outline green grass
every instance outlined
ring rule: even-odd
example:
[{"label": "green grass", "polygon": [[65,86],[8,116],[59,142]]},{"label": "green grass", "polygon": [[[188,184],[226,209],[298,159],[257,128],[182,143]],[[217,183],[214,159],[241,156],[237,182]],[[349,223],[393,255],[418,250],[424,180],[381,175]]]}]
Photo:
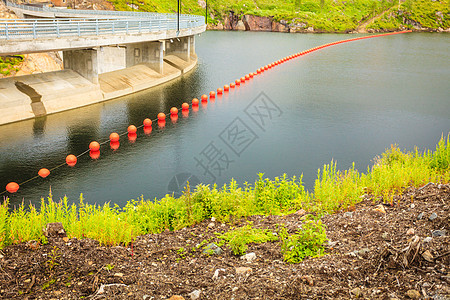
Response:
[{"label": "green grass", "polygon": [[0,56],[0,73],[1,75],[8,76],[18,71],[19,70],[19,66],[22,62],[24,58],[23,55],[18,55],[16,56]]},{"label": "green grass", "polygon": [[[182,197],[176,198],[168,195],[162,199],[153,201],[143,199],[131,200],[123,208],[107,203],[103,205],[93,205],[85,203],[82,194],[78,204],[69,204],[66,197],[54,202],[51,192],[47,200],[42,199],[39,209],[32,205],[27,206],[22,204],[9,210],[8,198],[0,207],[0,247],[35,240],[43,244],[47,242],[42,230],[48,222],[61,222],[66,230],[69,237],[92,238],[105,245],[130,244],[137,235],[180,229],[213,217],[222,222],[228,222],[254,215],[279,215],[288,214],[300,209],[315,213],[319,216],[345,209],[358,203],[365,193],[383,197],[384,201],[391,202],[393,195],[401,194],[404,189],[410,186],[420,186],[430,182],[448,183],[450,179],[450,135],[441,137],[434,151],[419,152],[416,148],[413,152],[403,152],[395,145],[376,158],[374,164],[365,174],[359,172],[353,167],[344,171],[339,171],[334,161],[320,169],[312,191],[308,192],[303,188],[302,177],[289,178],[285,175],[271,180],[260,174],[254,185],[245,183],[240,187],[234,180],[221,187],[200,184],[192,192],[188,186]],[[236,253],[241,253],[248,242],[256,241],[268,232],[251,231],[254,229],[247,226],[232,233],[224,235],[224,239],[235,245]],[[304,238],[299,231],[295,237],[285,237],[286,242],[295,244]],[[250,236],[250,240],[246,240],[239,230]],[[316,225],[316,231],[320,236],[321,232]],[[297,254],[293,254],[292,260],[296,260]],[[312,227],[307,230],[314,231]]]}]

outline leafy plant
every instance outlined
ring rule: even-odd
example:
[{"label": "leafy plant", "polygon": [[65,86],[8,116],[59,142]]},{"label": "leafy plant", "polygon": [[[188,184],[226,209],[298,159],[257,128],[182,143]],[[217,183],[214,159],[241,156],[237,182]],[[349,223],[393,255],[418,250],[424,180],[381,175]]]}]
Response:
[{"label": "leafy plant", "polygon": [[317,257],[324,254],[324,250],[323,243],[327,240],[324,226],[320,220],[307,220],[302,224],[302,229],[298,230],[296,234],[289,235],[285,227],[281,225],[279,233],[281,244],[281,251],[286,262],[291,263],[298,263],[307,257]]},{"label": "leafy plant", "polygon": [[60,264],[56,261],[61,257],[60,250],[60,249],[55,246],[54,246],[50,253],[48,257],[48,259],[45,263],[45,264],[51,272],[52,272],[55,266],[59,265]]},{"label": "leafy plant", "polygon": [[239,228],[233,229],[218,237],[226,241],[228,245],[231,249],[234,255],[243,255],[248,248],[248,244],[253,243],[261,243],[278,240],[278,237],[270,231],[266,229],[257,229],[252,227],[253,223],[248,221],[248,224],[244,226]]}]

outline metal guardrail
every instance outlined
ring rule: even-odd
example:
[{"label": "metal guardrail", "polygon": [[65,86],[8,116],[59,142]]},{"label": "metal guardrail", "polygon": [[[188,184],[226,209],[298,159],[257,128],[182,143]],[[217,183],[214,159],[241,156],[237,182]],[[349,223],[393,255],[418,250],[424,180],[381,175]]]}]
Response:
[{"label": "metal guardrail", "polygon": [[[169,30],[177,30],[177,25],[176,14],[139,13],[135,12],[99,11],[72,10],[67,9],[67,12],[83,16],[85,12],[91,12],[87,15],[106,16],[109,18],[100,18],[70,19],[66,18],[62,19],[7,19],[0,20],[0,40],[23,39],[32,39],[69,36],[86,36],[116,34],[127,34],[155,32]],[[203,16],[185,15],[180,15],[180,29],[188,29],[201,26],[205,24],[205,20]],[[8,5],[28,10],[40,11],[55,10],[59,12],[63,10],[20,5],[8,2]],[[120,16],[123,18],[114,18],[114,16]],[[66,14],[66,10],[62,11]]]}]

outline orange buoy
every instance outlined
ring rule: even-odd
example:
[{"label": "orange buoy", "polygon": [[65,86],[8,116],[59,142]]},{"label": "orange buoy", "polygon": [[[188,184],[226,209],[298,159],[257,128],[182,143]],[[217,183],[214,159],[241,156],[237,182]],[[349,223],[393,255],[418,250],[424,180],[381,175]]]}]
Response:
[{"label": "orange buoy", "polygon": [[149,135],[150,135],[152,131],[152,127],[150,126],[144,126],[144,134]]},{"label": "orange buoy", "polygon": [[144,127],[151,127],[152,125],[152,120],[148,118],[144,119],[143,123]]},{"label": "orange buoy", "polygon": [[74,155],[71,154],[66,157],[66,163],[70,166],[72,167],[76,165],[77,161],[77,157]]},{"label": "orange buoy", "polygon": [[137,134],[135,133],[128,133],[128,140],[132,143],[134,143],[135,142],[137,138]]},{"label": "orange buoy", "polygon": [[89,154],[91,158],[92,159],[96,160],[97,159],[100,157],[100,151],[96,150],[98,151],[93,151],[91,150]]},{"label": "orange buoy", "polygon": [[92,141],[89,145],[89,149],[92,151],[99,151],[100,147],[100,144],[98,142],[94,141]]},{"label": "orange buoy", "polygon": [[235,88],[235,83],[231,82],[233,83],[230,83],[230,88]]},{"label": "orange buoy", "polygon": [[176,107],[172,107],[170,110],[170,114],[173,115],[177,115],[178,113],[178,109]]},{"label": "orange buoy", "polygon": [[244,83],[246,79],[244,78],[246,77],[241,77],[240,80],[243,84]]},{"label": "orange buoy", "polygon": [[164,118],[163,120],[158,120],[158,122],[157,122],[159,127],[161,128],[165,127],[166,122]]},{"label": "orange buoy", "polygon": [[220,95],[223,93],[223,89],[222,88],[218,88],[217,90],[217,94]]},{"label": "orange buoy", "polygon": [[6,185],[6,189],[9,193],[13,193],[17,192],[18,188],[19,190],[19,185],[15,182],[11,182]]},{"label": "orange buoy", "polygon": [[260,74],[261,73],[261,69],[258,68],[257,70],[257,74]]},{"label": "orange buoy", "polygon": [[185,102],[185,103],[182,104],[182,110],[188,110],[189,108],[189,104]]},{"label": "orange buoy", "polygon": [[130,125],[127,130],[129,134],[132,133],[136,133],[137,129],[136,126],[132,125]]},{"label": "orange buoy", "polygon": [[44,168],[43,168],[38,171],[38,175],[43,178],[47,178],[45,177],[49,176],[50,172],[48,169]]},{"label": "orange buoy", "polygon": [[264,66],[264,70],[268,70],[268,66],[266,66],[268,65]]},{"label": "orange buoy", "polygon": [[120,142],[118,141],[111,141],[110,144],[111,149],[113,150],[117,150],[119,148],[120,144]]},{"label": "orange buoy", "polygon": [[215,92],[214,91],[210,91],[209,96],[210,94],[210,98],[215,98]]},{"label": "orange buoy", "polygon": [[240,85],[240,79],[236,79],[235,81],[235,85],[238,86]]},{"label": "orange buoy", "polygon": [[195,97],[192,101],[192,105],[194,106],[198,106],[199,102],[200,101],[196,98]]},{"label": "orange buoy", "polygon": [[250,78],[253,78],[255,74],[252,72],[250,73],[249,74]]},{"label": "orange buoy", "polygon": [[248,74],[246,75],[245,76],[245,80],[249,80],[250,79],[250,75]]},{"label": "orange buoy", "polygon": [[113,133],[110,134],[110,140],[111,142],[115,142],[119,141],[120,137],[118,133],[113,132]]},{"label": "orange buoy", "polygon": [[224,85],[224,91],[229,91],[230,86],[228,85]]},{"label": "orange buoy", "polygon": [[201,97],[201,101],[207,101],[208,100],[208,96],[205,94],[204,93]]},{"label": "orange buoy", "polygon": [[165,120],[166,116],[165,114],[161,112],[161,113],[158,114],[157,117],[158,120]]}]

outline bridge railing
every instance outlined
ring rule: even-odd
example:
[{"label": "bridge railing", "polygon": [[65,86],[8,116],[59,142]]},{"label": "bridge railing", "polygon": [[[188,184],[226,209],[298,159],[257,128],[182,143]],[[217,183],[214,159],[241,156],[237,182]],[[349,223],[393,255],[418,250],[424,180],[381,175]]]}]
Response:
[{"label": "bridge railing", "polygon": [[[145,33],[178,29],[177,14],[167,14],[117,11],[102,11],[59,9],[44,7],[27,6],[13,3],[8,1],[6,5],[32,11],[42,11],[74,14],[86,16],[83,18],[40,19],[0,19],[0,40],[23,39],[32,39],[67,36],[89,36],[96,35]],[[188,29],[205,25],[205,18],[202,16],[188,15],[180,15],[179,29]],[[89,17],[94,15],[96,18]]]},{"label": "bridge railing", "polygon": [[[68,36],[82,36],[103,35],[123,33],[128,34],[145,33],[177,29],[177,21],[173,19],[151,19],[147,20],[119,19],[112,20],[98,19],[81,21],[76,20],[52,21],[41,21],[27,22],[25,19],[24,22],[0,22],[0,39],[31,39]],[[200,18],[193,18],[189,20],[180,20],[180,29],[187,29],[197,27],[204,25],[204,19]]]},{"label": "bridge railing", "polygon": [[[120,11],[94,10],[80,10],[55,8],[44,6],[41,7],[26,5],[19,4],[8,1],[5,2],[7,6],[19,8],[24,10],[40,12],[48,12],[60,14],[86,15],[105,16],[118,16],[122,17],[143,18],[177,18],[177,14],[171,13],[140,12]],[[193,15],[184,14],[180,14],[180,19],[190,17]]]}]

